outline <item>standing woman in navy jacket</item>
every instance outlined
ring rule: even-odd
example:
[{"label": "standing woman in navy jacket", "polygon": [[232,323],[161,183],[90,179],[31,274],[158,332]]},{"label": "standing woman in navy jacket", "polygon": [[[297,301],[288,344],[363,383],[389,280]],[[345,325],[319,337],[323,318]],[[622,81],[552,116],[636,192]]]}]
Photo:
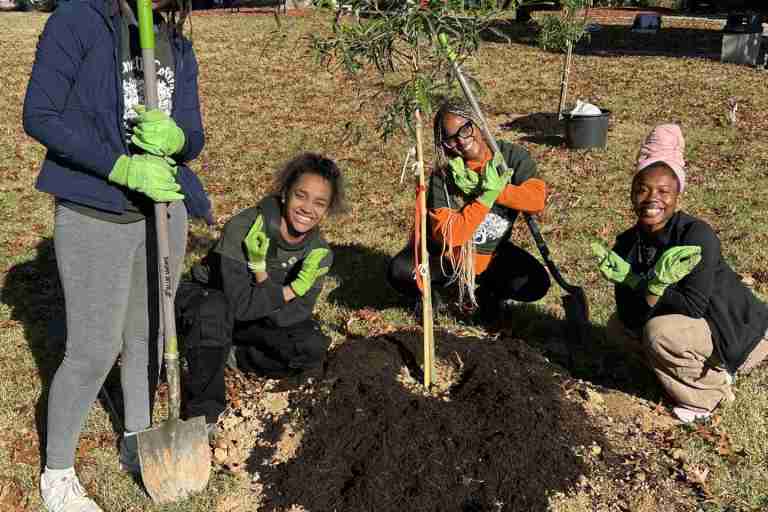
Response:
[{"label": "standing woman in navy jacket", "polygon": [[100,507],[86,495],[74,472],[74,453],[85,418],[117,356],[121,354],[121,379],[125,405],[125,430],[120,449],[120,462],[125,471],[139,471],[134,433],[150,426],[150,351],[149,314],[150,294],[156,294],[157,284],[148,278],[148,271],[154,273],[153,249],[155,245],[153,209],[154,202],[168,202],[171,274],[176,285],[185,251],[188,215],[210,218],[210,205],[198,179],[185,164],[199,155],[204,143],[197,84],[198,67],[192,46],[180,31],[191,7],[174,0],[154,1],[159,110],[144,109],[142,64],[135,18],[135,0],[74,0],[61,3],[48,21],[40,38],[25,100],[23,120],[25,131],[48,149],[35,187],[55,197],[54,242],[58,269],[65,296],[67,329],[66,354],[54,377],[48,399],[46,466],[40,481],[42,499],[48,512],[101,511]]}]

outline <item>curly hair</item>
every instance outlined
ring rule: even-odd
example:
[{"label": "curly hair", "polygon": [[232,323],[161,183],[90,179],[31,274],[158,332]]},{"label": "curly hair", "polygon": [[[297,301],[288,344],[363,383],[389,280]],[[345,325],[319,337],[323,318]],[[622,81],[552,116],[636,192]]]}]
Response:
[{"label": "curly hair", "polygon": [[[454,218],[444,224],[442,228],[443,245],[440,251],[443,257],[440,261],[443,273],[450,276],[450,282],[458,282],[459,300],[463,303],[465,296],[473,307],[477,305],[475,294],[476,275],[474,267],[475,249],[472,237],[457,247],[452,240]],[[452,114],[471,121],[479,128],[480,120],[468,102],[462,98],[452,98],[444,101],[435,115],[433,124],[435,152],[436,157],[435,168],[437,172],[444,173],[447,166],[448,160],[443,143],[445,138],[443,125],[446,114]],[[447,258],[451,268],[447,269],[442,267]],[[446,195],[449,199],[450,206],[450,196],[446,188]]]},{"label": "curly hair", "polygon": [[285,197],[303,174],[310,173],[320,176],[330,183],[332,193],[328,209],[328,213],[332,215],[343,213],[346,209],[344,180],[340,170],[334,161],[318,153],[304,152],[294,157],[286,163],[274,174],[271,193],[279,197]]}]

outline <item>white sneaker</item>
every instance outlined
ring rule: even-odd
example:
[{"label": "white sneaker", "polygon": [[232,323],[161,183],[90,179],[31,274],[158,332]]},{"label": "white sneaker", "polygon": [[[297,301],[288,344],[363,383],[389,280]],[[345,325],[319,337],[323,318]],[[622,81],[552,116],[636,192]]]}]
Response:
[{"label": "white sneaker", "polygon": [[46,468],[40,479],[40,492],[47,512],[104,512],[94,501],[87,497],[84,489],[75,473],[74,468],[63,470],[51,470]]},{"label": "white sneaker", "polygon": [[695,410],[687,407],[681,406],[677,406],[672,409],[673,414],[681,421],[684,423],[690,423],[694,422],[698,420],[705,420],[711,417],[712,413],[708,411],[699,410]]}]

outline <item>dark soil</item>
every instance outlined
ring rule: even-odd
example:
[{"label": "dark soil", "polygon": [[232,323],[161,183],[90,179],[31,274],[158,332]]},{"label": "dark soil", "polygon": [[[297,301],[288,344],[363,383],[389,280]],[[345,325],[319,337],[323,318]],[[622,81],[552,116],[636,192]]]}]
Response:
[{"label": "dark soil", "polygon": [[549,493],[570,489],[590,469],[578,452],[580,447],[606,445],[601,433],[591,422],[582,403],[565,397],[564,378],[544,357],[517,339],[482,340],[442,334],[437,336],[437,389],[428,395],[411,375],[420,378],[416,355],[421,353],[420,333],[396,333],[369,339],[348,340],[331,354],[322,384],[312,394],[296,394],[291,407],[303,412],[304,438],[296,457],[286,463],[260,470],[264,485],[264,510],[279,510],[295,504],[312,511],[493,511],[529,511],[546,509]]}]

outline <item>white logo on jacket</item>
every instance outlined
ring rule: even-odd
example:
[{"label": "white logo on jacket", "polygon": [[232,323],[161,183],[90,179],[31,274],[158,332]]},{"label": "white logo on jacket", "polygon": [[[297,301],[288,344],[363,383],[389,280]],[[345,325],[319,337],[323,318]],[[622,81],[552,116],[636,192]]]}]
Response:
[{"label": "white logo on jacket", "polygon": [[510,221],[505,217],[491,211],[485,217],[483,221],[476,229],[473,235],[473,244],[480,245],[501,238],[510,226]]}]

